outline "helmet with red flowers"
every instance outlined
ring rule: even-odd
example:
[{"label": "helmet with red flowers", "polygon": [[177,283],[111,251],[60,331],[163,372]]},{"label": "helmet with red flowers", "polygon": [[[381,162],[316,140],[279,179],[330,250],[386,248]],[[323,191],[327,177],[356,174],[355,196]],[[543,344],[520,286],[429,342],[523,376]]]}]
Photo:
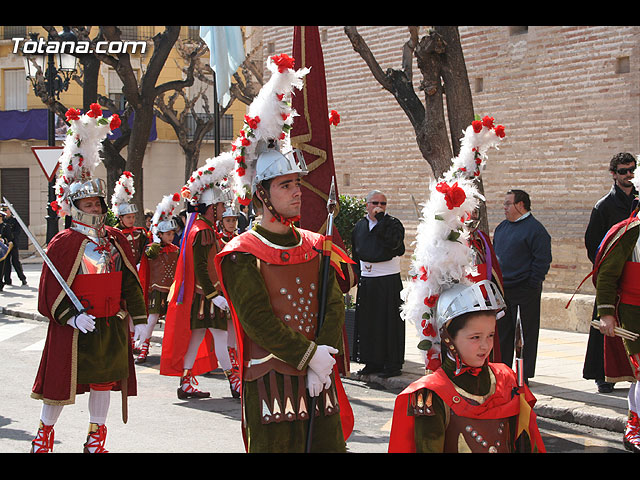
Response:
[{"label": "helmet with red flowers", "polygon": [[116,183],[113,194],[111,198],[111,203],[113,211],[119,216],[136,213],[138,212],[137,206],[132,201],[135,192],[134,183],[134,177],[132,173],[128,171],[125,171]]},{"label": "helmet with red flowers", "polygon": [[173,218],[173,214],[181,199],[181,196],[178,192],[171,195],[165,195],[162,200],[157,206],[151,221],[151,232],[156,235],[159,233],[171,231],[177,229],[177,223]]},{"label": "helmet with red flowers", "polygon": [[[504,127],[495,126],[493,118],[486,117],[473,122],[464,132],[459,155],[452,159],[451,167],[441,177],[430,184],[428,201],[423,205],[422,218],[417,228],[415,247],[410,270],[412,280],[403,292],[404,301],[401,314],[405,321],[414,323],[421,339],[418,348],[425,352],[425,362],[428,370],[435,370],[441,363],[441,327],[453,318],[468,310],[481,309],[488,305],[497,311],[502,310],[503,299],[501,295],[497,296],[495,285],[491,283],[479,287],[473,284],[472,278],[477,275],[474,250],[470,244],[470,236],[474,226],[468,220],[484,199],[475,181],[484,166],[488,149],[496,146],[504,136]],[[478,287],[484,289],[490,300],[484,304],[480,299]]]},{"label": "helmet with red flowers", "polygon": [[[103,141],[111,131],[119,126],[119,119],[118,115],[113,115],[108,119],[103,116],[101,108],[98,104],[92,104],[89,111],[84,114],[75,109],[69,109],[65,115],[70,125],[63,146],[63,151],[60,157],[60,165],[55,185],[56,201],[51,203],[58,216],[70,215],[75,222],[79,222],[92,228],[99,229],[104,225],[107,209],[105,200],[106,196],[106,184],[103,179],[93,177],[94,171],[101,161],[100,156]],[[87,214],[77,208],[76,203],[80,199],[98,197],[103,205],[103,213],[98,215]]]},{"label": "helmet with red flowers", "polygon": [[262,88],[249,107],[243,126],[238,137],[232,144],[232,152],[236,161],[236,166],[234,170],[232,187],[239,203],[247,205],[259,189],[262,182],[291,173],[307,174],[307,170],[301,152],[290,147],[289,133],[297,113],[291,106],[291,96],[295,89],[301,90],[303,86],[303,78],[310,70],[306,68],[294,70],[294,59],[285,54],[270,57],[267,61],[267,67],[272,74],[269,80]]}]

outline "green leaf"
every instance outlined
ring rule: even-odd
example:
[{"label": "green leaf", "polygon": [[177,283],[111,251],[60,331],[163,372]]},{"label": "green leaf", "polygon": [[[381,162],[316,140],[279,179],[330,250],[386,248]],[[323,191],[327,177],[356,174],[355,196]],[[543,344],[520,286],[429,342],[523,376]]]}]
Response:
[{"label": "green leaf", "polygon": [[458,241],[458,239],[460,236],[461,235],[459,231],[451,231],[447,239],[451,241]]},{"label": "green leaf", "polygon": [[431,348],[432,344],[433,343],[429,340],[425,340],[427,339],[420,341],[417,347],[420,350],[427,351]]}]

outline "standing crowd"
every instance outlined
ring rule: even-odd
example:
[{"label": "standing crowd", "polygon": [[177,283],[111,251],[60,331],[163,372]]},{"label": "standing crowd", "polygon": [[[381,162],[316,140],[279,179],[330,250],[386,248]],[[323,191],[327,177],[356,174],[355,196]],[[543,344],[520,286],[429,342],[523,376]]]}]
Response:
[{"label": "standing crowd", "polygon": [[[232,143],[232,151],[207,160],[179,191],[165,196],[155,209],[145,213],[145,227],[136,226],[135,178],[125,171],[112,192],[94,174],[100,142],[108,133],[112,119],[104,119],[97,104],[87,116],[72,109],[66,114],[70,125],[60,164],[65,173],[56,184],[56,211],[72,221],[48,243],[47,254],[54,267],[44,265],[39,288],[39,311],[50,320],[44,350],[30,396],[44,402],[31,451],[52,452],[55,425],[65,406],[74,404],[77,394],[89,393],[89,426],[84,452],[106,452],[106,420],[112,392],[120,392],[123,422],[127,422],[127,397],[137,395],[135,364],[144,364],[151,351],[150,337],[159,321],[165,322],[159,374],[176,377],[177,397],[184,400],[210,397],[198,387],[197,376],[221,368],[242,408],[242,434],[247,452],[345,452],[355,419],[341,381],[336,356],[347,355],[365,366],[358,375],[399,376],[403,370],[406,320],[415,317],[404,298],[400,261],[406,250],[404,225],[387,211],[387,195],[375,189],[366,196],[366,215],[353,227],[351,260],[325,236],[299,227],[303,177],[309,173],[302,154],[284,141],[295,115],[288,101],[307,72],[293,70],[293,60],[285,55],[268,59],[272,76],[249,109],[241,135]],[[448,214],[463,222],[458,231],[448,232],[447,248],[460,248],[461,277],[436,245],[434,261],[413,271],[412,288],[421,288],[421,313],[416,322],[424,333],[425,375],[397,396],[389,445],[389,452],[545,452],[532,409],[536,399],[527,385],[535,373],[543,282],[551,264],[551,237],[532,211],[532,202],[526,191],[511,189],[504,196],[505,219],[490,236],[478,228],[479,196],[470,195],[460,169],[455,183],[446,176],[433,190],[442,193],[441,211],[424,211],[440,222]],[[636,164],[635,157],[625,153],[612,159],[613,190],[595,206],[584,240],[594,267],[594,319],[601,323],[591,330],[584,374],[604,393],[615,381],[632,380],[625,447],[640,452],[639,394],[634,387],[640,375],[640,342],[619,339],[617,328],[640,333],[636,267],[639,263],[637,193],[631,181]],[[338,282],[341,262],[352,262],[358,277],[353,352],[345,352],[344,293]],[[0,268],[10,262],[24,285],[8,208],[0,217]],[[469,131],[470,138],[482,129],[502,138],[503,130],[487,117]],[[105,224],[109,207],[118,218],[115,226]],[[436,291],[429,282],[442,273]]]}]

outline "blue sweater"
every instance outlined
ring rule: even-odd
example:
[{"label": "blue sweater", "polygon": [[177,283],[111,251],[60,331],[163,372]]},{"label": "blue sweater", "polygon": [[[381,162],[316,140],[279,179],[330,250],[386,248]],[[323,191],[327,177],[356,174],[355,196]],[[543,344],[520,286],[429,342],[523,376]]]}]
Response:
[{"label": "blue sweater", "polygon": [[551,238],[544,226],[530,213],[527,217],[515,222],[505,220],[496,227],[493,240],[495,252],[503,275],[503,280],[505,287],[511,287],[520,284],[525,284],[531,287],[540,287],[542,284],[549,269],[552,258],[551,251]]}]

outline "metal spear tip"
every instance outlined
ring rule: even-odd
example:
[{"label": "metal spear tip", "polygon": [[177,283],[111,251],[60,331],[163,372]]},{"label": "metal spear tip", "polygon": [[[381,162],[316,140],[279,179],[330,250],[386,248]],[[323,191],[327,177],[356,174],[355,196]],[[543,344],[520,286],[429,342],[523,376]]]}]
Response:
[{"label": "metal spear tip", "polygon": [[521,356],[517,353],[523,349],[524,343],[522,324],[520,313],[520,308],[518,305],[517,309],[517,313],[515,331],[515,340],[516,356]]},{"label": "metal spear tip", "polygon": [[331,185],[328,199],[327,204],[327,210],[332,211],[335,206],[337,202],[336,194],[335,181],[335,177],[332,177]]}]

